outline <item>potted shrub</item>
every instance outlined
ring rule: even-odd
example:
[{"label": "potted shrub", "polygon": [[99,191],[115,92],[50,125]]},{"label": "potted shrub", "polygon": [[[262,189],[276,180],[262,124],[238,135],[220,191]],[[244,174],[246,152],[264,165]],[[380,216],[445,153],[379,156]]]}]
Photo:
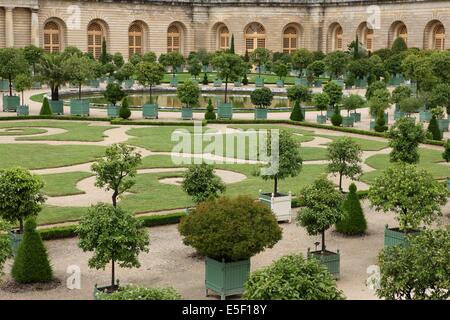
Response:
[{"label": "potted shrub", "polygon": [[[342,104],[343,108],[347,110],[347,117],[343,117],[343,126],[350,126],[350,127],[354,125],[354,122],[357,122],[361,121],[361,113],[356,111],[357,108],[363,108],[365,104],[365,102],[364,98],[359,95],[355,94],[351,94],[348,96],[343,98],[342,100]],[[349,112],[353,110],[353,114]]]},{"label": "potted shrub", "polygon": [[153,86],[159,84],[163,78],[165,71],[163,65],[156,62],[146,62],[144,61],[139,63],[136,67],[136,74],[137,80],[141,85],[149,87],[150,98],[149,102],[143,105],[143,117],[157,119],[158,117],[158,105],[153,102],[152,92]]},{"label": "potted shrub", "polygon": [[[323,92],[327,94],[329,98],[330,102],[329,108],[327,111],[327,116],[328,118],[332,118],[336,113],[336,109],[341,100],[343,95],[343,91],[342,87],[333,82],[329,81],[324,87]],[[340,113],[339,111],[339,115],[340,117]]]},{"label": "potted shrub", "polygon": [[318,78],[324,73],[325,69],[325,63],[321,60],[316,60],[308,65],[306,69],[307,76],[308,82],[309,80],[309,85],[314,85],[315,87],[319,87],[321,86],[321,82]]},{"label": "potted shrub", "polygon": [[201,203],[188,215],[182,218],[178,227],[180,233],[183,238],[184,244],[194,247],[198,253],[205,257],[205,283],[206,295],[211,291],[218,293],[223,301],[229,295],[243,294],[244,286],[250,272],[250,258],[265,249],[273,247],[281,238],[281,230],[269,208],[259,203],[255,202],[249,197],[240,196],[232,199],[226,197]]},{"label": "potted shrub", "polygon": [[172,77],[170,81],[170,85],[173,87],[177,87],[178,83],[178,79],[176,77],[177,70],[179,70],[183,64],[184,63],[184,59],[180,52],[174,51],[173,51],[166,54],[161,54],[159,58],[159,62],[162,66],[167,67],[165,68],[170,67],[172,72]]},{"label": "potted shrub", "polygon": [[88,264],[89,268],[104,269],[107,265],[111,264],[111,281],[110,285],[100,287],[94,286],[94,298],[98,292],[111,293],[118,291],[119,287],[118,283],[115,278],[115,269],[116,263],[123,268],[141,267],[137,257],[142,252],[148,252],[149,238],[148,232],[142,228],[142,222],[135,218],[133,214],[117,207],[101,203],[89,208],[86,215],[82,217],[76,231],[79,237],[79,247],[85,252],[93,252],[93,256],[89,259]]},{"label": "potted shrub", "polygon": [[177,95],[183,105],[181,109],[182,113],[182,120],[193,120],[193,115],[192,106],[198,105],[200,94],[200,90],[197,84],[190,80],[188,80],[178,87],[177,91]]},{"label": "potted shrub", "polygon": [[411,114],[418,111],[422,106],[423,108],[423,101],[420,99],[416,97],[408,97],[410,98],[405,98],[400,101],[399,105],[400,109],[407,117],[411,117]]},{"label": "potted shrub", "polygon": [[288,88],[287,91],[287,95],[289,100],[294,103],[294,106],[290,116],[290,120],[295,121],[304,121],[305,117],[305,110],[301,107],[301,103],[309,100],[311,93],[308,87],[304,85],[296,85]]},{"label": "potted shrub", "polygon": [[0,218],[13,224],[19,223],[19,228],[11,230],[10,235],[11,246],[14,254],[16,253],[23,236],[24,227],[23,223],[26,218],[37,215],[42,208],[42,205],[45,201],[45,197],[41,191],[44,186],[42,179],[38,176],[31,174],[28,170],[17,167],[18,168],[0,169]]},{"label": "potted shrub", "polygon": [[323,111],[326,110],[330,102],[330,100],[327,94],[323,92],[322,93],[318,93],[313,95],[312,101],[315,108],[319,110],[321,115],[317,115],[317,122],[321,124],[322,124],[326,123],[327,117],[326,115],[323,115]]},{"label": "potted shrub", "polygon": [[396,120],[404,116],[405,114],[404,112],[400,110],[400,103],[403,99],[410,98],[412,94],[411,89],[408,87],[404,85],[400,85],[394,89],[391,95],[391,103],[395,103],[395,107],[394,120]]},{"label": "potted shrub", "polygon": [[326,266],[328,270],[334,278],[338,279],[340,276],[340,255],[339,250],[336,252],[326,250],[325,239],[325,232],[333,225],[339,221],[344,217],[344,213],[341,208],[342,200],[342,194],[335,187],[333,183],[329,181],[324,177],[320,177],[314,181],[313,185],[305,187],[300,194],[305,207],[298,212],[297,220],[298,224],[306,228],[307,233],[312,236],[321,234],[321,250],[311,251],[308,248],[308,258],[314,258],[319,260],[322,264]]},{"label": "potted shrub", "polygon": [[251,101],[255,106],[255,120],[267,119],[267,115],[268,111],[267,109],[271,104],[273,99],[273,95],[272,91],[268,88],[259,88],[257,89],[253,90],[250,96],[251,100]]},{"label": "potted shrub", "polygon": [[282,257],[266,267],[251,273],[249,278],[245,285],[244,299],[253,300],[343,300],[344,296],[342,291],[337,289],[336,282],[325,267],[319,263],[316,259],[304,259],[302,255],[293,254]]},{"label": "potted shrub", "polygon": [[284,83],[283,79],[288,75],[289,68],[287,64],[281,60],[277,60],[273,65],[273,71],[279,78],[276,82],[277,87],[280,88],[284,87]]},{"label": "potted shrub", "polygon": [[211,98],[209,98],[208,101],[207,109],[205,113],[205,120],[215,120],[216,118],[216,113],[214,111],[214,106],[213,106]]},{"label": "potted shrub", "polygon": [[16,112],[17,107],[20,105],[20,100],[19,96],[15,96],[12,92],[13,88],[13,80],[20,74],[29,74],[29,67],[22,50],[17,49],[13,48],[6,48],[1,50],[0,51],[0,77],[8,80],[9,86],[9,95],[3,95],[3,111],[9,111]]},{"label": "potted shrub", "polygon": [[115,118],[119,116],[118,107],[116,106],[117,102],[122,100],[126,95],[126,94],[122,89],[120,85],[116,83],[108,83],[105,91],[103,94],[105,99],[113,105],[107,105],[107,116],[111,118]]},{"label": "potted shrub", "polygon": [[419,228],[422,224],[429,225],[439,217],[442,216],[441,206],[446,205],[448,192],[444,186],[433,178],[433,176],[425,170],[419,169],[414,165],[403,163],[387,168],[384,172],[371,186],[369,190],[368,196],[372,206],[376,211],[389,212],[395,213],[399,226],[395,228],[388,228],[386,225],[385,234],[385,247],[393,246],[398,244],[403,245],[406,243],[406,235],[420,232]]},{"label": "potted shrub", "polygon": [[212,61],[212,65],[217,71],[217,76],[225,81],[224,99],[224,103],[218,105],[218,119],[231,119],[233,112],[233,107],[231,103],[228,103],[227,95],[228,91],[228,81],[237,81],[245,72],[247,67],[245,62],[238,55],[231,53],[223,52],[219,52],[214,55]]},{"label": "potted shrub", "polygon": [[388,122],[388,114],[384,111],[389,108],[390,95],[387,89],[378,89],[373,93],[369,99],[368,104],[370,113],[373,118],[370,123],[370,129],[374,129],[378,132],[382,132],[388,130],[386,125]]},{"label": "potted shrub", "polygon": [[[281,130],[278,139],[278,150],[274,150],[272,154],[272,139],[270,135],[267,140],[267,150],[271,150],[268,163],[269,168],[262,168],[258,173],[265,180],[274,180],[274,187],[273,192],[267,193],[260,192],[259,196],[259,200],[270,208],[271,208],[278,221],[291,221],[292,217],[291,208],[292,196],[290,191],[288,194],[278,192],[278,181],[289,177],[294,177],[298,175],[302,167],[302,159],[300,155],[299,145],[293,138],[289,132],[285,130]],[[276,165],[278,167],[271,168]]]},{"label": "potted shrub", "polygon": [[115,76],[119,82],[120,83],[122,83],[124,88],[126,89],[130,89],[133,87],[135,80],[131,78],[135,74],[136,67],[135,65],[129,62],[124,64],[117,70]]},{"label": "potted shrub", "polygon": [[346,197],[345,201],[343,202],[342,209],[345,214],[341,220],[336,223],[336,231],[343,234],[348,235],[362,235],[366,233],[367,227],[367,222],[364,215],[357,192],[357,187],[353,182],[349,187],[349,192]]},{"label": "potted shrub", "polygon": [[129,107],[128,101],[129,100],[125,97],[122,102],[121,106],[119,109],[119,117],[123,119],[127,119],[130,118],[131,114],[131,111]]},{"label": "potted shrub", "polygon": [[261,77],[262,68],[268,63],[270,62],[271,58],[271,54],[269,50],[264,48],[257,48],[251,52],[250,55],[250,62],[257,67],[258,75],[258,76],[255,80],[255,86],[258,87],[263,87],[264,85],[264,78]]},{"label": "potted shrub", "polygon": [[435,117],[437,120],[438,126],[441,131],[444,132],[448,131],[449,121],[448,119],[445,119],[444,109],[441,107],[437,107],[432,109],[431,110],[432,117]]},{"label": "potted shrub", "polygon": [[18,106],[16,111],[18,116],[28,116],[29,114],[29,106],[25,105],[24,92],[26,90],[30,89],[32,86],[32,80],[29,76],[24,74],[21,74],[17,76],[15,80],[15,84],[16,90],[22,94],[22,104]]}]

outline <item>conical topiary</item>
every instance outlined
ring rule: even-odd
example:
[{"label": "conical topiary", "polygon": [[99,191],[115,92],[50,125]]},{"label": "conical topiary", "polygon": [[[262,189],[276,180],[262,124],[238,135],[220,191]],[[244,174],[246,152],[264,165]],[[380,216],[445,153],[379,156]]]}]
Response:
[{"label": "conical topiary", "polygon": [[208,120],[215,120],[216,118],[216,113],[214,112],[214,108],[211,100],[209,97],[208,102],[207,111],[205,113],[205,119]]},{"label": "conical topiary", "polygon": [[375,122],[374,130],[377,132],[383,132],[387,131],[388,127],[386,125],[386,121],[384,116],[384,112],[380,112],[377,117],[377,118]]},{"label": "conical topiary", "polygon": [[128,102],[127,98],[124,98],[124,99],[121,106],[119,110],[119,117],[123,119],[128,119],[131,115],[131,111],[129,108]]},{"label": "conical topiary", "polygon": [[208,85],[209,82],[208,77],[206,72],[205,71],[204,76],[202,82],[203,85]]},{"label": "conical topiary", "polygon": [[300,101],[295,101],[294,106],[291,113],[290,118],[290,120],[295,121],[304,121],[304,118],[301,106],[299,102]]},{"label": "conical topiary", "polygon": [[244,74],[243,81],[242,79],[242,83],[244,86],[248,85],[249,81],[248,82],[247,74]]},{"label": "conical topiary", "polygon": [[357,235],[364,234],[367,229],[367,224],[358,196],[356,192],[357,190],[356,186],[353,182],[349,188],[349,192],[346,199],[343,204],[342,208],[345,213],[344,218],[336,224],[336,230],[341,233],[349,235]]},{"label": "conical topiary", "polygon": [[40,115],[52,115],[52,111],[49,104],[47,97],[45,97],[43,101],[43,103],[40,111]]},{"label": "conical topiary", "polygon": [[431,133],[433,141],[434,140],[441,140],[442,138],[442,134],[439,128],[438,122],[435,116],[433,115],[428,126],[428,128],[427,130]]},{"label": "conical topiary", "polygon": [[36,230],[36,223],[34,218],[29,218],[25,223],[25,230],[23,238],[18,250],[11,272],[12,276],[16,282],[23,283],[29,283],[48,282],[52,280],[53,276],[52,269],[48,258],[47,251],[43,243],[40,235]]}]

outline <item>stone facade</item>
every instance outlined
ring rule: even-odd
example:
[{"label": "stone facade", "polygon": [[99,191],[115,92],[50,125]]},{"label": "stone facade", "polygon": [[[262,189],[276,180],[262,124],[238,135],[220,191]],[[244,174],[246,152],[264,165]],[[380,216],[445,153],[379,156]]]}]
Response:
[{"label": "stone facade", "polygon": [[[298,34],[296,47],[328,52],[336,49],[336,29],[342,29],[341,41],[343,50],[358,34],[361,39],[365,40],[367,29],[363,27],[367,21],[374,26],[371,41],[373,50],[388,47],[397,36],[397,26],[405,26],[407,30],[407,38],[408,46],[428,49],[434,47],[436,26],[441,26],[444,31],[450,28],[450,1],[406,0],[330,0],[326,1],[312,0],[130,0],[84,0],[80,1],[64,0],[0,0],[0,47],[22,47],[29,44],[44,46],[44,28],[48,22],[53,21],[59,26],[60,34],[59,40],[61,49],[67,46],[76,46],[84,51],[88,50],[87,28],[94,21],[98,21],[110,52],[121,52],[127,59],[129,55],[128,40],[129,27],[136,21],[142,28],[142,51],[153,51],[158,55],[167,51],[167,33],[169,26],[176,25],[180,34],[180,51],[185,55],[192,51],[202,48],[212,51],[219,49],[219,30],[226,25],[230,34],[234,35],[236,52],[242,54],[246,51],[245,31],[248,25],[256,21],[264,27],[265,47],[273,51],[283,51],[283,34],[288,26],[292,26]],[[442,49],[450,48],[449,44],[442,41]]]}]

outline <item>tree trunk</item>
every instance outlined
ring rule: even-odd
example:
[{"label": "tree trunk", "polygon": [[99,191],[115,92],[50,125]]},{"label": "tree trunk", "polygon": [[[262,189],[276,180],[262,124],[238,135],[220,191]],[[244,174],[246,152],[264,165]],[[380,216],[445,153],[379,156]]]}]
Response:
[{"label": "tree trunk", "polygon": [[342,172],[340,172],[339,183],[339,188],[342,194],[343,189],[342,191],[342,175],[343,177]]},{"label": "tree trunk", "polygon": [[79,100],[81,100],[81,82],[79,85]]},{"label": "tree trunk", "polygon": [[326,248],[325,243],[325,230],[322,230],[322,245],[321,243],[322,248],[321,251],[324,252],[325,252]]},{"label": "tree trunk", "polygon": [[225,85],[225,97],[224,102],[226,105],[227,101],[227,97],[228,81],[228,77],[226,77],[225,82],[226,82]]},{"label": "tree trunk", "polygon": [[21,218],[19,218],[19,229],[20,233],[23,233],[23,227],[24,229],[23,224],[23,219]]},{"label": "tree trunk", "polygon": [[152,91],[152,85],[150,85],[150,104],[153,104]]},{"label": "tree trunk", "polygon": [[112,269],[111,282],[111,286],[114,286],[115,284],[115,262],[114,257],[111,261],[112,265]]},{"label": "tree trunk", "polygon": [[12,79],[11,75],[8,76],[9,84],[9,88],[10,96],[12,96]]},{"label": "tree trunk", "polygon": [[274,177],[274,193],[275,197],[277,195],[278,183],[278,179],[276,175]]},{"label": "tree trunk", "polygon": [[117,205],[117,200],[118,192],[116,191],[115,190],[112,196],[112,202],[114,207],[118,206]]},{"label": "tree trunk", "polygon": [[24,91],[22,91],[22,105],[25,105],[24,100]]}]

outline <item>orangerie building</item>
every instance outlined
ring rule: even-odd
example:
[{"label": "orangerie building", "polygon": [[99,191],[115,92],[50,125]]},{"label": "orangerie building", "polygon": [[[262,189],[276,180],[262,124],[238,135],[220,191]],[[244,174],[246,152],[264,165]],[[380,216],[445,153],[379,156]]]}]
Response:
[{"label": "orangerie building", "polygon": [[293,52],[299,48],[327,51],[346,50],[348,44],[357,37],[371,51],[390,46],[397,37],[404,37],[409,47],[444,50],[450,47],[445,38],[450,29],[450,1],[444,0],[254,0],[31,0],[0,0],[0,47],[22,47],[31,44],[42,47],[49,52],[61,51],[68,46],[74,46],[98,56],[101,51],[102,41],[106,41],[108,52],[121,52],[126,59],[135,53],[153,51],[158,55],[165,52],[178,51],[185,55],[201,48],[213,51],[229,48],[231,36],[234,35],[236,52],[242,54],[261,46],[273,51]]}]

